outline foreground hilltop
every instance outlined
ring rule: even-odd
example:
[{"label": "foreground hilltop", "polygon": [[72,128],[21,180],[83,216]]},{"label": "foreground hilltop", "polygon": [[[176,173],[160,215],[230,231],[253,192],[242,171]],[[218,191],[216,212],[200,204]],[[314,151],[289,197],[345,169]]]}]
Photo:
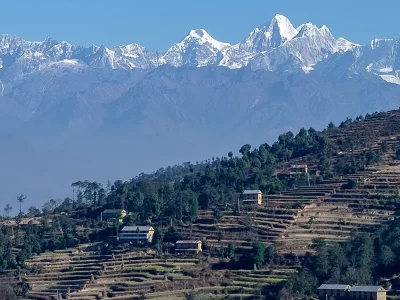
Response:
[{"label": "foreground hilltop", "polygon": [[[301,129],[296,136],[291,131],[281,135],[273,145],[263,144],[256,149],[245,143],[240,150],[241,157],[235,157],[231,151],[226,157],[215,157],[194,163],[189,162],[159,170],[151,174],[142,174],[129,181],[117,181],[104,187],[98,182],[78,181],[73,183],[73,199],[67,198],[62,201],[50,200],[43,208],[43,213],[32,207],[28,212],[29,220],[23,217],[3,220],[0,238],[2,242],[1,261],[5,272],[0,281],[0,285],[15,286],[15,293],[33,299],[49,299],[59,293],[70,295],[70,299],[148,299],[160,297],[164,299],[198,299],[202,293],[207,297],[250,298],[260,294],[283,298],[284,293],[314,293],[314,285],[329,280],[345,280],[352,284],[391,284],[389,279],[378,279],[384,275],[393,275],[396,250],[384,237],[387,226],[396,227],[400,189],[400,111],[396,110],[346,120],[339,125],[329,124],[325,130]],[[343,251],[342,257],[346,257],[348,249],[361,240],[370,253],[376,251],[377,261],[372,262],[369,254],[351,271],[344,261],[337,279],[330,279],[333,271],[322,276],[319,267],[322,253]],[[116,243],[116,236],[124,225],[150,225],[156,229],[152,245],[139,247]],[[173,255],[173,244],[179,239],[197,239],[203,242],[204,255],[186,258]],[[123,207],[129,212],[121,224],[99,220],[103,209],[119,209]],[[260,205],[246,205],[239,199],[244,189],[261,191],[264,196]],[[292,173],[292,165],[307,165],[307,172]],[[306,290],[299,291],[294,282],[310,282]],[[382,232],[379,245],[370,240]],[[304,273],[302,266],[306,266],[311,273]]]}]

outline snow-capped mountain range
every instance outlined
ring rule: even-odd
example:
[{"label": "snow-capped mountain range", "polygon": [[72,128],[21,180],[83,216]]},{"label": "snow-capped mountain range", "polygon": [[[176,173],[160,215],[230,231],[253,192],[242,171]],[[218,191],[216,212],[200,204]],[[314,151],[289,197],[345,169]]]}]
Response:
[{"label": "snow-capped mountain range", "polygon": [[193,161],[239,149],[243,143],[257,144],[274,141],[279,133],[311,126],[319,129],[332,121],[336,123],[346,118],[369,112],[398,108],[400,104],[400,64],[399,39],[376,39],[366,45],[358,45],[341,37],[335,38],[327,27],[307,23],[296,27],[283,15],[275,15],[271,21],[256,28],[238,44],[219,42],[203,29],[190,30],[188,34],[165,52],[151,51],[136,43],[112,48],[94,45],[87,48],[49,39],[39,42],[33,42],[9,35],[0,35],[0,179],[4,187],[0,192],[0,199],[14,200],[17,194],[23,193],[32,199],[48,197],[69,188],[69,183],[79,179],[104,180],[116,178],[126,179],[142,171],[151,171],[158,167],[189,160]]},{"label": "snow-capped mountain range", "polygon": [[276,14],[270,22],[256,28],[240,43],[233,45],[215,40],[209,33],[202,29],[191,30],[182,40],[172,46],[164,53],[149,50],[139,44],[132,44],[110,48],[94,45],[87,48],[72,45],[64,41],[60,42],[50,38],[40,42],[32,42],[10,35],[0,35],[0,78],[20,78],[25,75],[42,69],[55,64],[64,67],[91,67],[128,70],[137,69],[150,70],[165,65],[176,67],[188,66],[193,67],[201,67],[213,65],[222,66],[232,69],[249,66],[252,70],[262,69],[270,71],[283,71],[296,72],[301,70],[307,73],[313,70],[314,66],[329,57],[335,60],[335,64],[341,64],[337,61],[343,58],[348,64],[348,56],[352,55],[351,72],[361,72],[366,71],[379,76],[387,82],[400,84],[398,63],[399,59],[398,50],[399,40],[375,39],[370,44],[362,46],[351,42],[341,37],[336,39],[325,25],[319,27],[311,23],[303,24],[295,28],[288,18],[282,15]]},{"label": "snow-capped mountain range", "polygon": [[87,66],[92,67],[115,69],[139,69],[150,70],[166,64],[175,67],[187,66],[200,67],[214,65],[223,66],[231,69],[249,66],[254,70],[261,69],[276,71],[283,67],[285,71],[297,71],[301,69],[305,72],[310,72],[316,64],[335,54],[335,60],[342,58],[346,52],[351,52],[354,57],[353,70],[357,72],[364,70],[378,73],[384,80],[397,83],[398,70],[394,64],[398,63],[397,49],[399,41],[393,40],[373,40],[370,45],[361,46],[341,38],[335,39],[326,26],[318,27],[311,23],[303,24],[295,28],[287,17],[277,14],[270,22],[254,29],[243,41],[234,45],[216,40],[203,29],[192,30],[179,42],[173,45],[164,53],[149,50],[139,44],[132,44],[111,48],[94,45],[88,48],[72,45],[64,41],[60,42],[49,38],[42,42],[30,42],[14,36],[6,35],[0,35],[0,65],[2,69],[3,76],[19,77],[42,69],[57,63],[67,67]]}]

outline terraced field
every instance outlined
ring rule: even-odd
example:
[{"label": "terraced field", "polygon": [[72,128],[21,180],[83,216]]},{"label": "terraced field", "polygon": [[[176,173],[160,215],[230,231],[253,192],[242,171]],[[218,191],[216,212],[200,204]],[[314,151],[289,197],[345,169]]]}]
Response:
[{"label": "terraced field", "polygon": [[[231,210],[227,210],[221,219],[216,222],[212,210],[202,210],[194,225],[181,228],[181,232],[186,238],[195,239],[203,239],[211,246],[218,247],[225,246],[230,243],[239,248],[250,248],[253,241],[262,241],[267,245],[276,243],[281,253],[295,252],[300,255],[309,250],[312,239],[320,237],[324,238],[329,242],[346,240],[353,231],[370,231],[393,219],[397,209],[396,203],[400,203],[400,167],[395,164],[391,165],[383,165],[337,179],[324,181],[314,186],[304,186],[286,191],[280,194],[264,196],[263,205],[244,207],[240,214],[236,214]],[[350,178],[358,182],[357,187],[353,189],[346,189],[342,187]]]},{"label": "terraced field", "polygon": [[28,269],[42,270],[37,274],[27,273],[23,278],[31,287],[26,299],[51,299],[59,293],[70,299],[156,299],[183,299],[186,293],[204,293],[219,297],[229,295],[229,299],[250,298],[259,293],[264,294],[277,291],[281,284],[295,269],[287,268],[249,271],[251,270],[212,270],[211,264],[214,263],[204,258],[178,258],[173,256],[165,257],[157,256],[151,251],[142,251],[118,252],[108,255],[98,255],[96,251],[90,250],[89,245],[82,245],[80,249],[71,249],[38,255],[27,261]]},{"label": "terraced field", "polygon": [[315,204],[331,197],[340,187],[346,181],[342,180],[338,181],[327,181],[315,186],[311,186],[301,187],[274,195],[264,195],[263,200],[263,205],[257,206],[241,206],[241,213],[236,213],[232,210],[227,210],[223,213],[223,217],[216,222],[212,210],[201,211],[195,223],[180,229],[185,238],[192,239],[200,239],[205,240],[208,246],[220,247],[232,244],[239,248],[250,248],[254,241],[262,241],[267,245],[283,240],[287,237],[287,232],[292,229],[302,212],[316,205]]},{"label": "terraced field", "polygon": [[371,231],[394,218],[400,202],[400,168],[395,165],[391,166],[387,165],[378,168],[369,170],[352,175],[347,176],[344,180],[353,179],[359,182],[355,189],[338,189],[328,197],[318,200],[299,211],[292,225],[286,229],[285,236],[277,242],[281,245],[288,247],[293,251],[298,251],[302,252],[306,251],[308,246],[313,238],[322,237],[331,242],[336,241],[342,241],[348,238],[353,231]]}]

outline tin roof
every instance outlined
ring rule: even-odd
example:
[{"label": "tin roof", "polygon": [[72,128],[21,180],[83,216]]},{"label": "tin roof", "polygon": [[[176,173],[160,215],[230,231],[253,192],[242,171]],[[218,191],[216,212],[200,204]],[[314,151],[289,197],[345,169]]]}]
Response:
[{"label": "tin roof", "polygon": [[350,285],[342,284],[322,284],[318,289],[318,290],[322,289],[323,290],[345,290],[350,288]]},{"label": "tin roof", "polygon": [[358,286],[356,285],[350,288],[350,292],[372,292],[385,291],[385,289],[383,287],[379,286]]},{"label": "tin roof", "polygon": [[291,165],[291,168],[305,168],[308,166],[305,164],[301,164],[297,165]]},{"label": "tin roof", "polygon": [[243,194],[257,194],[262,192],[259,190],[245,190],[244,189]]},{"label": "tin roof", "polygon": [[154,229],[150,226],[124,226],[121,231],[148,231]]},{"label": "tin roof", "polygon": [[201,241],[199,240],[179,240],[175,243],[177,244],[186,243],[201,243]]},{"label": "tin roof", "polygon": [[102,212],[105,213],[109,213],[109,214],[113,213],[117,214],[115,213],[119,213],[125,210],[121,209],[106,209]]}]

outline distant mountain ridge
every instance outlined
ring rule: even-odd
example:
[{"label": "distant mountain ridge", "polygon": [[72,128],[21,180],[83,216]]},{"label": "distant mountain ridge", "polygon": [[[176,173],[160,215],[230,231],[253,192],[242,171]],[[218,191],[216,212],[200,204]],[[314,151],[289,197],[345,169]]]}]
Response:
[{"label": "distant mountain ridge", "polygon": [[[164,64],[179,67],[185,65],[198,67],[212,65],[219,65],[231,68],[239,68],[247,65],[259,55],[278,48],[291,41],[292,46],[309,45],[309,39],[316,43],[316,47],[331,53],[349,50],[357,45],[343,39],[335,40],[326,26],[318,27],[310,23],[301,25],[296,29],[285,16],[277,14],[270,22],[254,29],[242,42],[234,45],[217,41],[213,38],[203,29],[192,30],[179,42],[173,45],[164,53],[149,50],[137,44],[131,44],[109,49],[103,46],[94,45],[87,48],[72,45],[64,41],[60,43],[53,39],[48,38],[42,42],[30,42],[11,35],[0,35],[0,56],[4,62],[0,65],[5,71],[13,66],[23,74],[39,69],[53,62],[62,61],[69,65],[83,64],[89,66],[116,69],[152,69]],[[291,50],[284,47],[292,55],[302,60],[298,54],[301,49]],[[309,64],[314,64],[322,57],[316,57],[316,60],[302,62]],[[269,68],[268,63],[261,67]]]},{"label": "distant mountain ridge", "polygon": [[[151,51],[136,43],[110,48],[94,45],[87,47],[76,46],[49,38],[41,42],[33,42],[9,35],[0,35],[0,141],[7,144],[0,152],[0,177],[4,179],[5,188],[0,194],[5,199],[12,199],[21,192],[40,200],[55,193],[68,191],[67,183],[78,178],[96,180],[115,178],[125,179],[141,172],[184,161],[203,159],[218,153],[223,155],[245,143],[256,144],[273,141],[282,132],[313,126],[318,129],[331,121],[335,122],[369,112],[394,109],[400,107],[400,67],[399,40],[376,39],[366,45],[359,45],[342,38],[335,38],[327,27],[308,23],[295,27],[285,16],[277,15],[268,22],[256,28],[240,42],[234,45],[216,40],[203,29],[194,29],[165,52]],[[41,164],[40,177],[32,179],[32,175]]]},{"label": "distant mountain ridge", "polygon": [[[32,42],[10,35],[0,35],[0,78],[11,78],[15,79],[32,72],[39,71],[56,63],[60,66],[73,68],[84,67],[131,70],[136,69],[150,70],[165,65],[176,67],[188,66],[193,67],[201,67],[214,65],[227,67],[231,69],[249,66],[253,69],[263,69],[271,71],[279,71],[283,68],[290,72],[298,72],[300,69],[307,73],[313,70],[314,66],[332,56],[336,57],[335,65],[348,65],[347,60],[349,55],[354,55],[348,71],[353,72],[366,71],[379,76],[387,82],[400,84],[399,73],[399,59],[398,50],[399,40],[391,39],[382,40],[378,39],[373,40],[370,45],[361,46],[342,38],[335,39],[325,25],[318,27],[311,23],[303,24],[295,28],[288,18],[277,13],[271,21],[256,28],[242,41],[234,45],[216,40],[203,29],[190,30],[188,34],[180,41],[171,46],[165,53],[149,50],[138,44],[132,44],[110,48],[103,46],[93,45],[89,47],[74,46],[64,41],[60,42],[50,38],[40,42]],[[347,62],[337,62],[338,57]]]}]

